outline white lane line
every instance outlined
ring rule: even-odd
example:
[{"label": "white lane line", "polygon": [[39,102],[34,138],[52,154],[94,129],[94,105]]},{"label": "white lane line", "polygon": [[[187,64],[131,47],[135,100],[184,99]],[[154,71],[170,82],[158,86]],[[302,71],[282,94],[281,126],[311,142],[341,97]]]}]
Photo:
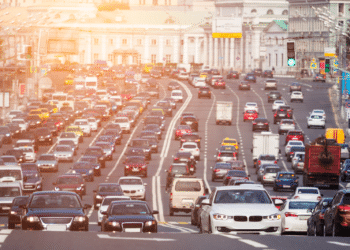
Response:
[{"label": "white lane line", "polygon": [[124,240],[128,240],[130,242],[134,240],[139,241],[157,241],[161,242],[164,241],[176,241],[176,239],[162,238],[149,238],[133,237],[129,237],[121,236],[123,237],[117,236],[111,236],[107,234],[98,234],[97,236],[100,238],[105,239],[109,239]]},{"label": "white lane line", "polygon": [[[156,178],[154,175],[152,178],[152,194],[156,194]],[[158,210],[157,207],[157,199],[156,195],[152,195],[152,198],[153,210]],[[156,215],[155,217],[157,217]]]},{"label": "white lane line", "polygon": [[87,217],[90,218],[94,210],[94,207],[92,206],[88,213]]},{"label": "white lane line", "polygon": [[11,234],[13,230],[11,229],[1,229],[0,231],[0,235],[3,234]]},{"label": "white lane line", "polygon": [[264,114],[266,119],[267,119],[267,115],[263,100],[261,96],[253,89],[252,90],[259,98],[260,99]]},{"label": "white lane line", "polygon": [[348,246],[349,248],[350,244],[349,243],[339,242],[331,241],[327,241],[327,243],[333,244],[341,246]]},{"label": "white lane line", "polygon": [[[288,171],[288,169],[283,159],[282,162],[282,163],[285,170]],[[282,159],[282,157],[280,154],[280,159]]]},{"label": "white lane line", "polygon": [[269,247],[265,245],[255,241],[247,239],[240,239],[239,241],[252,246],[256,248],[266,248]]},{"label": "white lane line", "polygon": [[8,236],[9,235],[0,235],[0,243],[4,243],[4,242]]},{"label": "white lane line", "polygon": [[[208,125],[210,118],[212,112],[215,105],[216,97],[214,94],[215,93],[212,93],[213,97],[213,103],[209,112],[205,125],[205,144],[209,143],[208,142]],[[205,150],[204,165],[204,169],[203,178],[206,186],[207,186],[210,195],[211,191],[211,189],[207,179],[207,167],[208,169],[207,163],[208,159],[207,158],[208,153],[207,151],[207,147],[206,145]],[[215,155],[214,156],[215,158]]]},{"label": "white lane line", "polygon": [[157,177],[156,175],[157,181],[157,195],[156,195],[158,199],[159,203],[158,204],[159,218],[161,222],[164,222],[165,221],[164,217],[164,213],[162,201],[161,188],[160,179],[160,175],[158,175]]},{"label": "white lane line", "polygon": [[190,228],[183,227],[172,224],[168,225],[170,224],[166,225],[168,224],[160,224],[162,225],[169,228],[176,229],[182,232],[189,233],[198,233],[198,230],[194,230]]}]

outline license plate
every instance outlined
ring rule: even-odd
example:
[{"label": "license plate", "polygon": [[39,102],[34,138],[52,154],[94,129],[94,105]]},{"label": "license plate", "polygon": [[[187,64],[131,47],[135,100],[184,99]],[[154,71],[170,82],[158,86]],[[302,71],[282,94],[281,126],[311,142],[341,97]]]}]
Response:
[{"label": "license plate", "polygon": [[263,124],[264,123],[259,123],[256,125],[262,126]]},{"label": "license plate", "polygon": [[285,114],[280,114],[281,117],[285,117]]},{"label": "license plate", "polygon": [[186,122],[187,125],[191,125],[193,123],[191,122]]},{"label": "license plate", "polygon": [[39,139],[39,141],[45,141],[45,139]]},{"label": "license plate", "polygon": [[138,172],[140,170],[137,168],[133,168],[132,172],[133,171],[134,172]]},{"label": "license plate", "polygon": [[141,232],[141,228],[125,228],[124,231],[127,232]]},{"label": "license plate", "polygon": [[283,188],[290,188],[292,186],[288,185],[283,185]]},{"label": "license plate", "polygon": [[66,225],[61,225],[49,224],[46,229],[48,230],[46,231],[66,231],[67,229]]}]

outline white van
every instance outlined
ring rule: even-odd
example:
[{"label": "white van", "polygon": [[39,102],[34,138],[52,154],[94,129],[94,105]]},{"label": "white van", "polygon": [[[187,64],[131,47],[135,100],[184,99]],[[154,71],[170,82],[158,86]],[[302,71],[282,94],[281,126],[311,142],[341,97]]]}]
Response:
[{"label": "white van", "polygon": [[175,102],[183,102],[183,95],[182,90],[173,90],[171,93],[171,98],[174,99]]},{"label": "white van", "polygon": [[18,182],[2,182],[4,183],[0,183],[0,214],[8,214],[12,204],[14,198],[18,196],[22,196],[22,187],[20,183]]},{"label": "white van", "polygon": [[10,165],[6,166],[5,165],[1,165],[0,168],[0,183],[6,183],[15,182],[19,182],[22,188],[23,188],[23,173],[21,167],[21,166],[14,165]]},{"label": "white van", "polygon": [[175,178],[172,183],[170,195],[169,210],[170,216],[174,216],[174,212],[184,212],[189,213],[193,207],[197,198],[200,196],[206,195],[209,191],[205,187],[203,179],[197,178]]}]

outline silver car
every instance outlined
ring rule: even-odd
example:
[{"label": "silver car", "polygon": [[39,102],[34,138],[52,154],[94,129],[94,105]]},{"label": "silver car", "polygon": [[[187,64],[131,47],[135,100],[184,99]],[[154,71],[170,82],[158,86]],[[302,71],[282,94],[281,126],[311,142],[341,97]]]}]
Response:
[{"label": "silver car", "polygon": [[36,163],[37,163],[37,165],[40,170],[41,171],[45,171],[50,170],[56,172],[58,172],[58,162],[54,154],[43,154],[39,156]]},{"label": "silver car", "polygon": [[285,155],[287,156],[290,152],[291,147],[294,146],[298,146],[303,147],[304,145],[305,144],[301,141],[296,141],[290,140],[285,147]]},{"label": "silver car", "polygon": [[113,148],[111,144],[107,142],[97,142],[94,146],[101,147],[106,157],[106,160],[111,160],[109,161],[113,160]]},{"label": "silver car", "polygon": [[62,132],[60,136],[57,139],[57,143],[59,144],[61,140],[72,140],[75,144],[76,145],[80,144],[79,143],[79,138],[81,137],[73,132]]},{"label": "silver car", "polygon": [[279,127],[279,131],[278,129],[279,134],[284,134],[288,132],[290,130],[295,130],[296,128],[296,127],[295,123],[293,119],[282,119],[280,122]]},{"label": "silver car", "polygon": [[54,155],[58,161],[66,161],[73,162],[73,159],[74,151],[72,147],[68,145],[57,145],[53,153]]},{"label": "silver car", "polygon": [[292,167],[296,173],[298,172],[302,172],[304,168],[305,154],[305,152],[299,152],[293,157],[292,162]]},{"label": "silver car", "polygon": [[261,183],[264,184],[270,184],[274,183],[275,180],[277,176],[277,173],[281,171],[281,168],[278,166],[267,166],[264,170],[264,172],[261,178]]},{"label": "silver car", "polygon": [[260,181],[262,180],[265,170],[265,168],[270,167],[279,167],[278,165],[274,164],[262,164],[256,172],[257,174],[257,180]]}]

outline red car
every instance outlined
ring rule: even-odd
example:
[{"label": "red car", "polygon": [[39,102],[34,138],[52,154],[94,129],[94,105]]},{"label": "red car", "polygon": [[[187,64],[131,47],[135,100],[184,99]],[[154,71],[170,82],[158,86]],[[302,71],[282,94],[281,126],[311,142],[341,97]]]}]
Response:
[{"label": "red car", "polygon": [[245,122],[247,120],[256,120],[254,119],[258,118],[258,112],[257,112],[254,110],[245,110],[247,111],[243,112],[243,122]]},{"label": "red car", "polygon": [[304,135],[302,131],[298,130],[291,130],[289,131],[288,132],[285,140],[285,144],[286,144],[291,140],[300,141],[304,142]]},{"label": "red car", "polygon": [[148,160],[147,162],[144,156],[130,156],[132,157],[127,157],[127,159],[123,162],[125,166],[124,167],[124,176],[133,175],[142,175],[145,177],[147,177],[147,166]]},{"label": "red car", "polygon": [[182,135],[192,133],[191,127],[188,125],[179,125],[176,130],[175,133],[175,140],[177,140],[183,137],[182,136]]},{"label": "red car", "polygon": [[225,89],[225,85],[226,85],[225,81],[222,79],[218,79],[220,80],[215,81],[214,86],[213,86],[215,89],[220,88]]}]

